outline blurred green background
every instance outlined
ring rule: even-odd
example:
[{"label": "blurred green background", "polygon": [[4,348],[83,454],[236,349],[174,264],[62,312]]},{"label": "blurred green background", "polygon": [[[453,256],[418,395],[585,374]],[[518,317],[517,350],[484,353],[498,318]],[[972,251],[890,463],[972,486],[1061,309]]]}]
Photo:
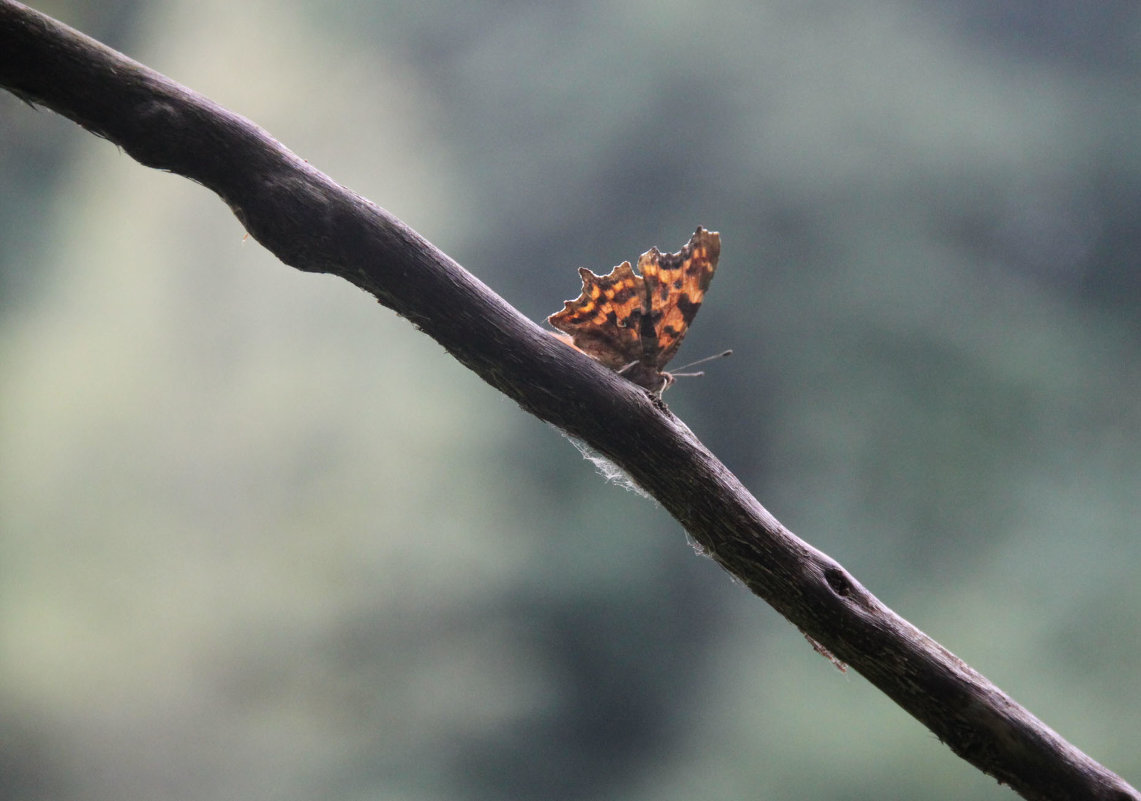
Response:
[{"label": "blurred green background", "polygon": [[[317,167],[400,216],[536,321],[578,293],[577,266],[602,272],[654,245],[676,251],[700,223],[723,233],[722,265],[679,363],[732,346],[737,355],[669,391],[666,401],[786,525],[845,564],[877,596],[999,684],[1057,731],[1135,784],[1140,781],[1141,567],[1141,224],[1141,8],[1134,2],[781,2],[357,3],[124,1],[39,3],[38,7],[257,122]],[[690,548],[680,527],[652,503],[605,483],[558,432],[522,413],[397,317],[342,280],[289,270],[265,253],[212,194],[182,179],[146,169],[68,121],[0,97],[0,799],[844,799],[1007,799],[1014,795],[961,761],[856,674],[839,674],[790,625]]]}]

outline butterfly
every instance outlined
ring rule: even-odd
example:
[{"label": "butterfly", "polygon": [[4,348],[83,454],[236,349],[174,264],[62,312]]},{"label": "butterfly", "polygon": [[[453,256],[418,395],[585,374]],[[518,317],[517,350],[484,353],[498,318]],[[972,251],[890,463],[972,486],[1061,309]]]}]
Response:
[{"label": "butterfly", "polygon": [[602,277],[585,268],[578,269],[583,283],[580,297],[565,302],[562,310],[548,317],[548,323],[563,333],[559,338],[654,394],[659,394],[672,384],[675,376],[663,369],[676,353],[703,300],[715,272],[720,252],[720,234],[698,227],[688,243],[677,253],[663,254],[655,246],[638,258],[638,273],[627,260]]}]

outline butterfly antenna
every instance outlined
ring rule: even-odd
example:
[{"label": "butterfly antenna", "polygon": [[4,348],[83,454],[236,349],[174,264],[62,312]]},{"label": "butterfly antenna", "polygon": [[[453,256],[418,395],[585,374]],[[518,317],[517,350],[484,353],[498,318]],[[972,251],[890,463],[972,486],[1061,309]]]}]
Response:
[{"label": "butterfly antenna", "polygon": [[[705,357],[681,366],[678,369],[682,370],[701,364],[718,359],[730,356],[734,352],[731,350],[726,350],[726,351],[713,355]],[[687,375],[674,372],[673,375]],[[692,374],[695,375],[700,375],[703,373]]]}]

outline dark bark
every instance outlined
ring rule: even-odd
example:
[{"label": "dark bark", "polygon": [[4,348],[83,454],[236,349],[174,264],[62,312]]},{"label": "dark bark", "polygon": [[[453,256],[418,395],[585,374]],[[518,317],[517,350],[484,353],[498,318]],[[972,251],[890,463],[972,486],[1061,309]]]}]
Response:
[{"label": "dark bark", "polygon": [[854,668],[933,732],[957,754],[1029,799],[1141,799],[1140,793],[1057,735],[973,669],[879,602],[838,564],[786,530],[662,404],[643,390],[554,339],[399,220],[315,170],[251,122],[102,45],[18,3],[0,0],[0,85],[32,104],[48,107],[119,146],[144,165],[180,174],[216,192],[257,240],[287,264],[300,270],[337,274],[365,290],[444,346],[456,359],[529,412],[563,429],[615,462],[666,508],[716,561],[838,659]]}]

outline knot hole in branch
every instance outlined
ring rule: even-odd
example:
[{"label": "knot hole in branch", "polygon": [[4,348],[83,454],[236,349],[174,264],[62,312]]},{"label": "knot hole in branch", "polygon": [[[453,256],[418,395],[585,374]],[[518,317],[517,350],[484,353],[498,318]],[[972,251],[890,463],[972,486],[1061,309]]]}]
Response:
[{"label": "knot hole in branch", "polygon": [[853,594],[853,587],[846,573],[843,569],[836,567],[830,567],[825,569],[824,574],[825,579],[833,591],[838,595],[842,597],[847,597]]}]

